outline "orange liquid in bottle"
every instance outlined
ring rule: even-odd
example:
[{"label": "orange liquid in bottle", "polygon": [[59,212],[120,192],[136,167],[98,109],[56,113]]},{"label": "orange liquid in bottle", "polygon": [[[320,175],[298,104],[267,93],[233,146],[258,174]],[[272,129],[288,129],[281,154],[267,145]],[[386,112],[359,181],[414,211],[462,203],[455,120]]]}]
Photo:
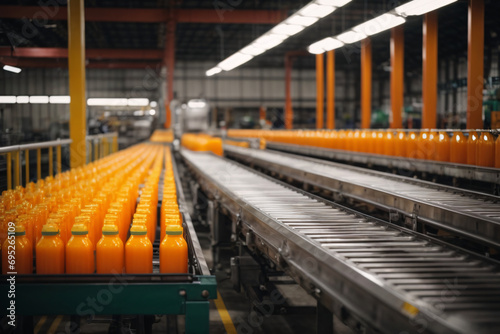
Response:
[{"label": "orange liquid in bottle", "polygon": [[495,166],[496,168],[500,168],[500,136],[499,134],[495,143]]},{"label": "orange liquid in bottle", "polygon": [[480,134],[477,144],[476,153],[476,165],[486,167],[494,167],[495,161],[495,144],[493,136],[490,132],[485,131]]},{"label": "orange liquid in bottle", "polygon": [[395,143],[394,151],[394,155],[400,157],[406,157],[406,136],[405,132],[401,131],[399,131],[394,139]]},{"label": "orange liquid in bottle", "polygon": [[469,134],[467,141],[467,164],[471,165],[475,165],[476,163],[476,153],[477,147],[478,135],[476,131],[470,131]]},{"label": "orange liquid in bottle", "polygon": [[37,274],[64,274],[65,268],[65,247],[59,235],[59,228],[55,225],[47,224],[42,227],[42,237],[36,247],[36,270]]},{"label": "orange liquid in bottle", "polygon": [[94,273],[95,268],[94,259],[93,246],[88,236],[88,230],[86,226],[82,224],[74,224],[71,231],[72,235],[66,246],[66,273],[71,274],[89,274]]},{"label": "orange liquid in bottle", "polygon": [[125,269],[126,273],[152,273],[152,265],[153,247],[147,235],[147,229],[145,225],[133,225],[130,230],[130,236],[125,246]]},{"label": "orange liquid in bottle", "polygon": [[96,266],[98,274],[109,274],[107,273],[120,274],[124,272],[124,246],[122,241],[119,236],[118,228],[114,225],[105,224],[102,229],[102,236],[96,247]]},{"label": "orange liquid in bottle", "polygon": [[[31,241],[26,237],[25,228],[22,224],[15,227],[15,232],[11,239],[7,238],[4,242],[2,248],[2,272],[4,275],[10,272],[15,272],[18,274],[33,274],[33,250]],[[9,262],[8,255],[15,255],[15,259],[11,265]],[[13,236],[16,239],[12,239]],[[15,246],[15,249],[12,247]]]},{"label": "orange liquid in bottle", "polygon": [[160,235],[162,239],[165,235],[166,230],[166,226],[171,225],[175,225],[182,226],[182,220],[179,219],[177,215],[165,215],[165,223],[161,225],[160,234]]},{"label": "orange liquid in bottle", "polygon": [[391,156],[394,155],[395,149],[395,139],[391,130],[390,130],[386,132],[384,138],[383,137],[384,145],[384,149],[383,154]]},{"label": "orange liquid in bottle", "polygon": [[428,140],[426,152],[426,159],[429,160],[437,160],[437,153],[439,138],[439,134],[436,130],[431,130],[428,134]]},{"label": "orange liquid in bottle", "polygon": [[188,273],[188,249],[187,244],[182,235],[183,231],[182,227],[170,225],[166,227],[166,234],[160,245],[160,273]]},{"label": "orange liquid in bottle", "polygon": [[406,156],[409,158],[416,158],[417,156],[417,149],[418,151],[417,144],[417,136],[415,132],[410,132],[407,137],[406,142]]},{"label": "orange liquid in bottle", "polygon": [[450,160],[450,151],[451,145],[449,136],[447,132],[445,131],[440,131],[438,135],[437,152],[436,160],[444,162],[449,162]]},{"label": "orange liquid in bottle", "polygon": [[467,164],[467,142],[465,137],[461,131],[457,131],[453,133],[450,145],[450,162],[463,164]]}]

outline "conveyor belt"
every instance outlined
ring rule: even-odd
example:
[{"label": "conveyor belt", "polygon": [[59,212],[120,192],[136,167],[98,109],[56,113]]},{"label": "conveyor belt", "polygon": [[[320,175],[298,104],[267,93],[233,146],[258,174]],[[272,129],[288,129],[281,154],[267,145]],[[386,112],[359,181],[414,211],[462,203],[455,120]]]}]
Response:
[{"label": "conveyor belt", "polygon": [[474,192],[436,184],[420,180],[373,171],[366,169],[273,151],[267,151],[226,146],[225,151],[226,155],[284,175],[313,186],[332,191],[345,197],[372,204],[390,212],[397,212],[405,217],[416,227],[416,223],[420,222],[464,236],[479,243],[500,249],[500,197]]},{"label": "conveyor belt", "polygon": [[312,294],[324,305],[341,318],[352,313],[368,327],[384,333],[491,333],[500,331],[500,274],[497,262],[471,254],[422,235],[372,219],[306,194],[234,163],[210,154],[182,150],[181,154],[203,189],[214,198],[229,212],[240,236],[244,236],[248,248],[256,248],[281,267],[305,289]]}]

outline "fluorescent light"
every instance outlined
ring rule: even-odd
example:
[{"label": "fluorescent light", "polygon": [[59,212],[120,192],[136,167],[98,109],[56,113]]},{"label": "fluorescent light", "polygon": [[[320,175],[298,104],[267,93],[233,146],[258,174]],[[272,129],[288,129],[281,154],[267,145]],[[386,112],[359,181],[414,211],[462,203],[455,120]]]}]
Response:
[{"label": "fluorescent light", "polygon": [[140,110],[137,110],[133,112],[133,115],[136,116],[144,116],[144,111]]},{"label": "fluorescent light", "polygon": [[[254,41],[236,53],[225,59],[215,67],[206,71],[206,76],[211,76],[221,72],[220,70],[229,71],[245,63],[254,57],[259,55],[271,49],[280,44],[289,37],[298,33],[307,27],[312,25],[322,18],[330,14],[338,8],[352,1],[353,0],[313,0],[307,4],[294,14]],[[322,53],[324,49],[318,49],[310,48],[312,53]]]},{"label": "fluorescent light", "polygon": [[219,67],[225,71],[229,71],[247,62],[253,58],[253,56],[237,52],[220,63],[218,64],[218,68]]},{"label": "fluorescent light", "polygon": [[299,13],[297,14],[308,17],[313,17],[322,18],[328,15],[333,12],[336,8],[332,6],[319,5],[314,3],[309,3],[311,4],[307,5],[297,12]]},{"label": "fluorescent light", "polygon": [[241,53],[248,54],[254,56],[256,56],[266,51],[264,48],[261,48],[252,44],[244,48],[240,51]]},{"label": "fluorescent light", "polygon": [[223,70],[219,67],[215,67],[206,71],[206,76],[212,76],[221,72]]},{"label": "fluorescent light", "polygon": [[90,106],[127,106],[129,101],[125,98],[89,98],[86,103]]},{"label": "fluorescent light", "polygon": [[188,107],[191,108],[204,108],[206,106],[206,102],[203,100],[190,100],[188,103]]},{"label": "fluorescent light", "polygon": [[305,27],[301,25],[297,25],[281,23],[282,24],[279,24],[271,30],[271,32],[279,35],[283,35],[290,36],[296,34],[304,29]]},{"label": "fluorescent light", "polygon": [[0,103],[9,104],[17,103],[16,102],[16,96],[0,96]]},{"label": "fluorescent light", "polygon": [[403,17],[395,15],[388,13],[386,13],[363,23],[353,28],[355,32],[364,34],[365,35],[370,36],[392,28],[402,24],[406,21]]},{"label": "fluorescent light", "polygon": [[352,1],[353,0],[318,0],[314,1],[318,4],[323,5],[333,6],[337,7],[341,7]]},{"label": "fluorescent light", "polygon": [[49,98],[49,102],[52,104],[69,104],[71,99],[70,100],[70,96],[50,96]]},{"label": "fluorescent light", "polygon": [[145,98],[129,98],[127,102],[128,106],[148,106],[149,104],[149,99]]},{"label": "fluorescent light", "polygon": [[282,43],[287,37],[288,36],[274,34],[270,33],[271,34],[266,34],[260,37],[252,43],[252,45],[268,50]]},{"label": "fluorescent light", "polygon": [[450,4],[458,0],[414,0],[403,5],[402,5],[395,8],[396,13],[400,15],[407,16],[421,15],[435,10],[442,7]]},{"label": "fluorescent light", "polygon": [[30,96],[29,101],[30,103],[35,104],[48,104],[49,102],[49,97],[47,96]]},{"label": "fluorescent light", "polygon": [[157,102],[155,101],[151,101],[150,104],[151,107],[154,108],[157,106]]},{"label": "fluorescent light", "polygon": [[315,54],[320,54],[326,52],[324,51],[328,51],[342,47],[344,43],[336,39],[331,37],[328,37],[321,40],[310,45],[308,49],[309,52]]},{"label": "fluorescent light", "polygon": [[156,113],[157,112],[153,109],[150,109],[149,112],[150,115],[155,115]]},{"label": "fluorescent light", "polygon": [[301,25],[307,27],[313,24],[319,20],[319,18],[317,17],[309,17],[303,16],[296,14],[295,14],[289,18],[284,22],[288,24]]},{"label": "fluorescent light", "polygon": [[351,30],[343,33],[337,36],[336,38],[346,44],[349,44],[354,43],[366,38],[367,37],[365,34],[357,32]]},{"label": "fluorescent light", "polygon": [[4,65],[3,68],[6,72],[7,71],[15,73],[20,73],[22,71],[21,68],[16,67],[8,65]]},{"label": "fluorescent light", "polygon": [[308,52],[312,53],[313,54],[321,54],[325,52],[325,51],[317,42],[312,44],[308,47]]},{"label": "fluorescent light", "polygon": [[16,101],[19,104],[25,104],[29,103],[29,96],[17,96]]}]

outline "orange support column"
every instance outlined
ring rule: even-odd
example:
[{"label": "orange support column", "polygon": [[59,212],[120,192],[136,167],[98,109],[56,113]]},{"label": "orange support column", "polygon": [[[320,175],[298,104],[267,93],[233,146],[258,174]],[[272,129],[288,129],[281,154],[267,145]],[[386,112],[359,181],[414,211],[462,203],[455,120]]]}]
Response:
[{"label": "orange support column", "polygon": [[174,97],[173,83],[174,79],[175,55],[175,36],[176,22],[170,19],[167,23],[167,28],[165,48],[165,64],[167,71],[167,98],[165,103],[166,113],[166,118],[164,128],[171,128],[171,116],[170,103]]},{"label": "orange support column", "polygon": [[371,108],[372,86],[372,51],[371,40],[367,38],[361,41],[361,128],[369,129],[371,125]]},{"label": "orange support column", "polygon": [[391,117],[390,128],[402,128],[402,113],[404,105],[404,25],[402,25],[391,29],[390,49],[391,65],[390,87],[391,101]]},{"label": "orange support column", "polygon": [[423,63],[422,86],[422,97],[423,101],[422,120],[422,128],[435,128],[437,120],[436,118],[437,100],[437,76],[438,36],[438,13],[434,11],[426,14],[425,13],[423,27]]},{"label": "orange support column", "polygon": [[469,0],[468,15],[468,69],[467,92],[467,129],[478,129],[483,128],[482,114],[484,70],[484,0]]},{"label": "orange support column", "polygon": [[327,129],[335,129],[335,57],[334,50],[332,50],[327,52]]},{"label": "orange support column", "polygon": [[323,113],[324,115],[324,58],[323,54],[316,54],[316,82],[317,94],[316,117],[316,129],[320,129],[324,128]]},{"label": "orange support column", "polygon": [[290,56],[286,56],[285,59],[285,129],[293,129],[293,112],[291,94],[291,85],[292,65],[293,61]]}]

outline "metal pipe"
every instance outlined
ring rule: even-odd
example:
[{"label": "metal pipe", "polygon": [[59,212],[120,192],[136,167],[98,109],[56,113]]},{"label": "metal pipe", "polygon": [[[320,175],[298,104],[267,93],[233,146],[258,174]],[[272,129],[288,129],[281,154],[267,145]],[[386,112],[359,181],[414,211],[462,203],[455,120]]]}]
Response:
[{"label": "metal pipe", "polygon": [[26,184],[27,186],[30,180],[29,159],[29,150],[25,150],[25,168],[26,178]]},{"label": "metal pipe", "polygon": [[53,146],[49,147],[49,175],[52,176],[53,176],[53,151],[52,147]]},{"label": "metal pipe", "polygon": [[39,147],[37,150],[37,178],[38,180],[41,179],[41,150]]},{"label": "metal pipe", "polygon": [[12,157],[10,152],[8,152],[7,155],[7,179],[8,189],[12,189]]},{"label": "metal pipe", "polygon": [[14,153],[14,176],[14,187],[16,187],[21,184],[20,175],[20,151],[18,151]]},{"label": "metal pipe", "polygon": [[56,152],[57,168],[57,172],[59,175],[62,171],[61,153],[61,146],[57,146],[56,148]]},{"label": "metal pipe", "polygon": [[372,51],[371,40],[367,38],[361,41],[361,128],[365,129],[369,129],[371,126],[371,107],[372,85]]},{"label": "metal pipe", "polygon": [[26,150],[31,150],[56,146],[63,145],[67,145],[72,143],[72,139],[59,139],[57,140],[44,142],[19,145],[8,146],[4,147],[0,147],[0,154],[11,152]]},{"label": "metal pipe", "polygon": [[316,129],[323,129],[324,125],[323,119],[324,109],[324,54],[316,54],[316,87],[317,91],[316,96]]}]

